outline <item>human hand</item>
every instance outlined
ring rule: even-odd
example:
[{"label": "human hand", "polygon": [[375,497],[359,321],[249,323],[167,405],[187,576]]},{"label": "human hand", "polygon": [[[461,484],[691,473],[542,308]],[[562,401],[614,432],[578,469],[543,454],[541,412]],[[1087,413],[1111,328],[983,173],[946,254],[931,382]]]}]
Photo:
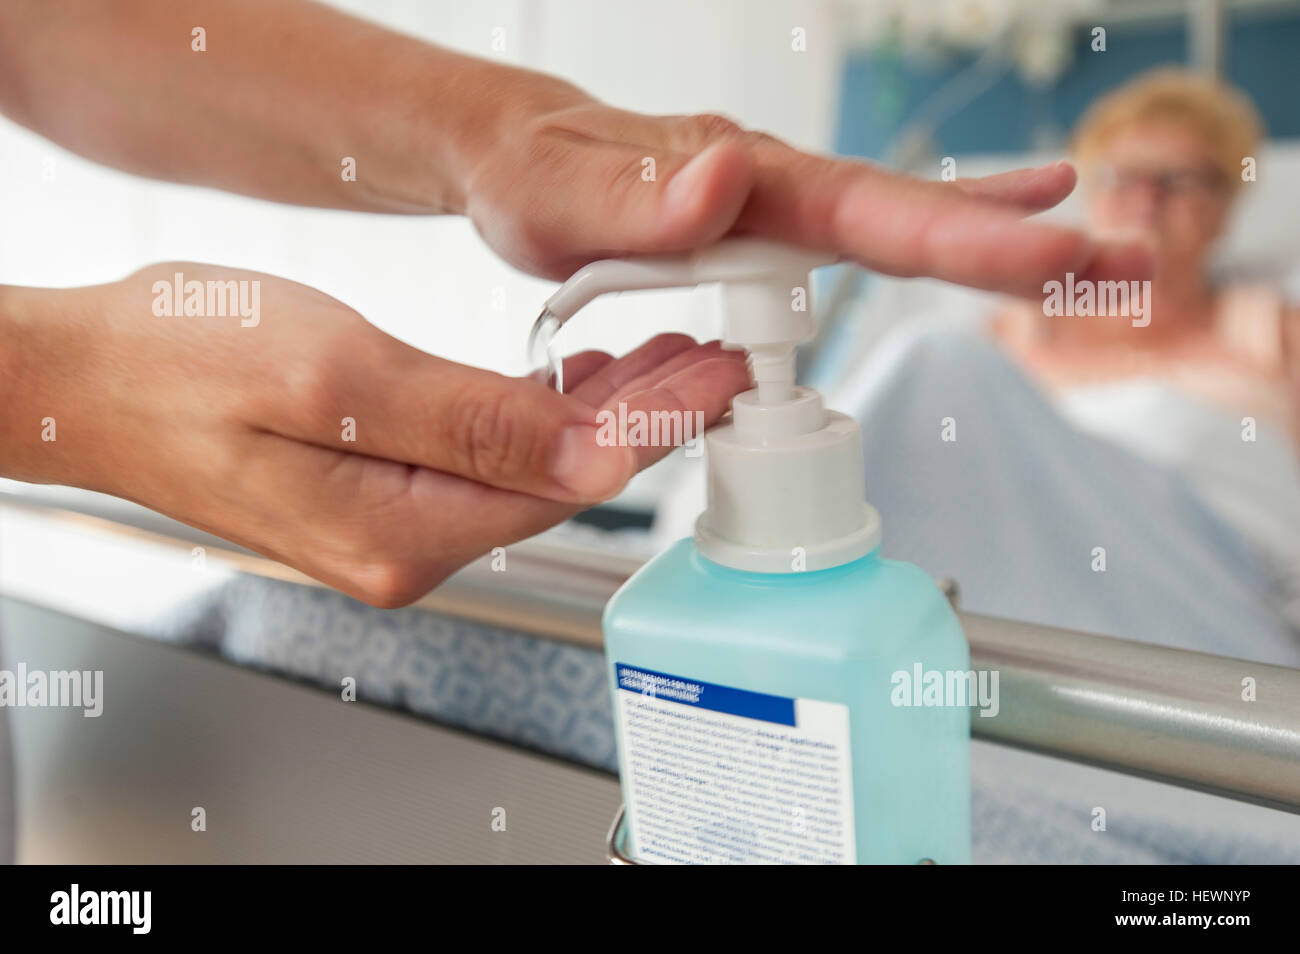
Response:
[{"label": "human hand", "polygon": [[[526,538],[619,491],[635,471],[667,453],[670,448],[601,446],[596,442],[596,409],[625,402],[630,410],[700,410],[711,424],[749,380],[741,355],[677,335],[661,335],[621,359],[587,351],[565,361],[566,395],[557,394],[533,378],[512,378],[442,360],[385,335],[347,306],[317,290],[270,275],[189,263],[151,266],[110,285],[68,290],[0,289],[0,355],[7,356],[8,412],[0,421],[3,476],[84,487],[125,497],[264,554],[377,606],[401,606],[418,598],[459,567],[493,548]],[[153,313],[157,281],[170,288],[176,271],[187,281],[258,282],[258,321],[231,317],[160,317]],[[55,419],[56,441],[42,441],[41,420]]]},{"label": "human hand", "polygon": [[[1144,278],[1150,253],[1140,246],[1097,243],[1070,228],[1023,220],[1024,214],[1056,204],[1075,186],[1075,172],[1065,163],[978,180],[922,181],[858,161],[812,155],[713,115],[652,117],[605,106],[562,79],[444,50],[347,15],[322,3],[143,0],[116,5],[11,1],[0,5],[0,35],[21,38],[0,52],[0,111],[86,156],[133,172],[295,203],[388,212],[468,213],[492,247],[517,267],[560,280],[594,259],[623,254],[690,250],[732,233],[754,233],[829,252],[892,275],[922,275],[1032,297],[1067,271],[1091,280]],[[174,42],[197,22],[240,41],[203,56],[201,70],[187,45]],[[363,172],[352,182],[340,175],[340,159],[356,157]]]},{"label": "human hand", "polygon": [[[1073,189],[1077,175],[1067,162],[980,179],[930,183],[862,162],[800,152],[765,134],[748,131],[721,117],[708,115],[651,117],[589,101],[544,110],[527,122],[512,121],[490,145],[479,141],[485,153],[466,178],[464,208],[491,247],[520,269],[561,280],[589,261],[626,254],[679,251],[706,245],[730,233],[755,233],[842,255],[874,270],[900,276],[930,276],[975,287],[1027,296],[1041,295],[1043,283],[1070,270],[1080,277],[1139,278],[1148,266],[1148,252],[1139,244],[1098,244],[1072,228],[1023,220],[1026,214],[1055,205]],[[644,179],[648,159],[654,161],[654,181]]]}]

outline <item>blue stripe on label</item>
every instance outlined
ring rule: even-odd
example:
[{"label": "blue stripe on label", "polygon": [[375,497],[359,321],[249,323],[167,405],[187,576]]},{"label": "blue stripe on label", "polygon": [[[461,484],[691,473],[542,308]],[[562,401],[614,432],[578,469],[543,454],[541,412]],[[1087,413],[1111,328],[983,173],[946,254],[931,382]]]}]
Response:
[{"label": "blue stripe on label", "polygon": [[699,681],[616,663],[618,687],[624,690],[682,704],[753,719],[795,727],[794,699],[743,690]]}]

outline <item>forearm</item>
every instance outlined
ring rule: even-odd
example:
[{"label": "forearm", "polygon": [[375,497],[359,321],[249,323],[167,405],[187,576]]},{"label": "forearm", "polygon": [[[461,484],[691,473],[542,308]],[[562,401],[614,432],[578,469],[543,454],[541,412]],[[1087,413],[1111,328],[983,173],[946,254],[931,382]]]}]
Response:
[{"label": "forearm", "polygon": [[78,407],[69,384],[75,379],[88,379],[93,369],[85,362],[85,342],[94,336],[68,330],[94,320],[90,306],[98,289],[38,289],[0,285],[0,477],[38,482],[75,484],[84,482],[72,448],[97,443],[105,438],[86,425],[85,405]]},{"label": "forearm", "polygon": [[[539,112],[587,101],[584,94],[560,80],[453,53],[304,0],[9,0],[0,6],[0,109],[18,122],[84,156],[140,175],[219,188],[283,202],[386,212],[462,212],[465,184],[475,164],[499,134]],[[204,29],[205,52],[192,49],[194,28]],[[355,181],[344,175],[346,157],[355,161]]]}]

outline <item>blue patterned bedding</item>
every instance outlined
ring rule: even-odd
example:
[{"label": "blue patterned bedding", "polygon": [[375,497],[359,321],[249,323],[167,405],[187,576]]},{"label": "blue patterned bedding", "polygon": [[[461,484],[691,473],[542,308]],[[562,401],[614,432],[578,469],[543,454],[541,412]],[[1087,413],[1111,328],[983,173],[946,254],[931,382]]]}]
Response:
[{"label": "blue patterned bedding", "polygon": [[341,690],[344,678],[355,677],[357,700],[398,707],[430,718],[601,769],[616,771],[610,705],[601,652],[414,609],[377,610],[337,592],[254,577],[239,577],[157,625],[154,635],[205,645],[233,661]]}]

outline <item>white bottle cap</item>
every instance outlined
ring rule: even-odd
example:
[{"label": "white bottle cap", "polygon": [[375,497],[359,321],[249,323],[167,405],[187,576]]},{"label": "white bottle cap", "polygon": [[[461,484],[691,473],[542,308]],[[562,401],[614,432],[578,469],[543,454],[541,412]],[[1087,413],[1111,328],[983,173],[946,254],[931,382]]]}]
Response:
[{"label": "white bottle cap", "polygon": [[734,398],[732,422],[711,430],[706,439],[708,507],[696,522],[694,537],[700,552],[708,559],[733,568],[764,573],[786,573],[830,568],[862,557],[880,545],[881,527],[878,512],[864,501],[864,471],[859,429],[851,417],[824,409],[820,394],[808,388],[795,388],[791,401],[761,404],[757,387]]}]

